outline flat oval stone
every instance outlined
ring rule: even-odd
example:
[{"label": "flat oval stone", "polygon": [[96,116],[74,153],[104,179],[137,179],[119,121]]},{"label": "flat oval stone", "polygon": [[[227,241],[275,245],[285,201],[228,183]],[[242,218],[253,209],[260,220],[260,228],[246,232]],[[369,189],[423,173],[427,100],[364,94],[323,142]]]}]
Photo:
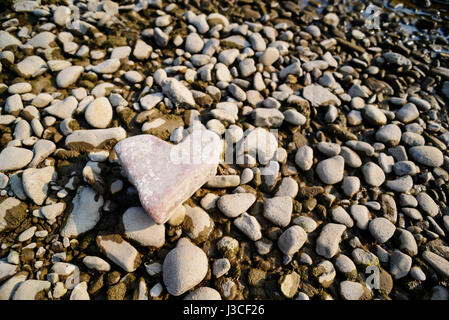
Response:
[{"label": "flat oval stone", "polygon": [[87,282],[83,281],[75,286],[72,291],[70,296],[70,300],[90,300],[89,294],[87,291],[88,285],[87,287]]},{"label": "flat oval stone", "polygon": [[277,225],[282,227],[286,227],[290,222],[293,209],[293,204],[291,198],[287,196],[279,196],[281,197],[276,197],[269,199],[264,200],[264,212],[263,214],[266,219]]},{"label": "flat oval stone", "polygon": [[221,298],[220,293],[216,290],[212,288],[208,287],[201,287],[197,289],[196,289],[187,295],[184,299],[185,300],[221,300]]},{"label": "flat oval stone", "polygon": [[85,69],[81,66],[71,66],[67,68],[66,68],[59,72],[56,78],[56,84],[61,88],[66,88],[75,83],[78,79],[84,70]]},{"label": "flat oval stone", "polygon": [[55,116],[62,119],[71,118],[75,111],[78,105],[78,103],[77,99],[73,96],[70,96],[65,99],[61,101],[57,102],[54,103],[44,109],[48,114]]},{"label": "flat oval stone", "polygon": [[372,105],[366,105],[362,111],[363,118],[370,124],[374,126],[378,126],[385,125],[387,122],[387,118],[383,112],[376,106]]},{"label": "flat oval stone", "polygon": [[337,207],[332,208],[331,213],[332,220],[349,228],[352,228],[354,224],[353,220],[349,214],[344,208],[340,206],[335,206]]},{"label": "flat oval stone", "polygon": [[159,93],[154,93],[143,96],[139,101],[140,104],[144,110],[149,110],[156,106],[157,104],[163,100],[164,96],[162,93],[158,92]]},{"label": "flat oval stone", "polygon": [[181,295],[201,282],[207,274],[208,268],[208,260],[206,254],[199,247],[187,242],[178,243],[177,247],[170,251],[165,258],[162,267],[162,274],[164,283],[169,293],[175,296]]},{"label": "flat oval stone", "polygon": [[411,268],[412,264],[412,258],[398,250],[394,250],[390,258],[390,266],[389,270],[394,279],[397,280],[407,276]]},{"label": "flat oval stone", "polygon": [[253,204],[256,200],[255,194],[247,193],[238,193],[234,194],[228,194],[221,197],[217,202],[217,206],[223,214],[229,217],[234,218],[238,216],[249,209]]},{"label": "flat oval stone", "polygon": [[134,272],[138,268],[141,263],[140,253],[130,244],[124,240],[123,240],[121,236],[117,234],[112,234],[110,235],[98,235],[96,239],[96,243],[101,252],[107,257],[127,272]]},{"label": "flat oval stone", "polygon": [[50,47],[50,43],[52,43],[55,39],[56,38],[55,34],[51,33],[52,32],[44,31],[46,32],[42,32],[38,33],[30,39],[28,40],[26,44],[29,45],[33,46],[35,48],[41,48],[46,49]]},{"label": "flat oval stone", "polygon": [[440,150],[435,147],[431,146],[417,146],[411,147],[408,151],[409,155],[416,161],[421,164],[431,167],[441,167],[444,162],[443,154]]},{"label": "flat oval stone", "polygon": [[244,138],[239,141],[236,146],[237,164],[244,164],[244,154],[247,153],[252,157],[256,159],[256,157],[261,164],[266,164],[272,159],[276,152],[278,148],[278,144],[276,136],[267,130],[260,128],[256,128],[249,131],[245,132]]},{"label": "flat oval stone", "polygon": [[291,124],[298,126],[303,125],[306,123],[306,117],[294,109],[289,109],[285,111],[284,110],[283,114],[285,118],[285,122],[286,121]]},{"label": "flat oval stone", "polygon": [[102,258],[94,256],[85,256],[83,259],[83,263],[87,268],[96,270],[102,272],[106,272],[110,271],[111,268],[109,263],[102,259]]},{"label": "flat oval stone", "polygon": [[342,189],[345,194],[350,197],[351,197],[355,194],[360,190],[360,180],[358,177],[354,176],[345,176],[342,183]]},{"label": "flat oval stone", "polygon": [[314,107],[334,105],[338,106],[342,105],[340,99],[336,96],[328,89],[316,84],[312,84],[307,86],[303,89],[303,97],[307,99]]},{"label": "flat oval stone", "polygon": [[17,265],[1,261],[0,262],[0,281],[2,281],[8,278],[13,275],[18,271],[18,267]]},{"label": "flat oval stone", "polygon": [[83,186],[78,189],[73,201],[73,209],[69,215],[65,225],[61,232],[62,237],[66,237],[77,236],[94,228],[101,218],[101,213],[100,209],[104,203],[103,197],[101,195],[97,197],[97,193],[91,188],[87,186]]},{"label": "flat oval stone", "polygon": [[100,146],[107,141],[113,139],[117,141],[120,141],[126,138],[126,131],[121,127],[113,127],[115,128],[101,129],[95,129],[77,130],[72,133],[66,137],[65,142],[65,146],[70,149],[72,145],[74,146],[79,144],[88,145],[95,148]]},{"label": "flat oval stone", "polygon": [[230,188],[238,186],[240,183],[240,176],[236,175],[217,175],[208,180],[205,186],[209,188]]},{"label": "flat oval stone", "polygon": [[343,254],[339,254],[335,261],[335,263],[337,270],[343,273],[346,277],[351,278],[356,278],[357,274],[357,270],[355,265],[353,261],[347,256]]},{"label": "flat oval stone", "polygon": [[389,146],[394,146],[398,145],[401,139],[401,137],[402,133],[400,127],[395,124],[388,124],[378,129],[375,136],[377,141],[379,141],[391,145]]},{"label": "flat oval stone", "polygon": [[344,300],[362,300],[364,296],[370,296],[366,293],[369,292],[361,283],[352,281],[345,280],[340,283],[340,291],[339,289],[340,294]]},{"label": "flat oval stone", "polygon": [[395,118],[404,123],[409,123],[415,120],[419,117],[419,111],[414,103],[408,103],[405,105],[395,113]]},{"label": "flat oval stone", "polygon": [[301,146],[303,147],[299,147],[295,155],[295,162],[301,170],[306,171],[310,170],[313,164],[313,150],[311,147],[307,146]]},{"label": "flat oval stone", "polygon": [[346,226],[341,224],[327,223],[323,228],[317,240],[316,247],[316,253],[324,257],[329,259],[336,255],[338,252],[342,234],[346,230]]},{"label": "flat oval stone", "polygon": [[438,255],[430,251],[425,251],[422,255],[423,259],[427,261],[440,275],[448,279],[449,275],[449,261]]},{"label": "flat oval stone", "polygon": [[424,192],[420,192],[416,197],[416,198],[421,209],[426,213],[432,217],[436,216],[439,212],[440,209],[436,202],[426,193]]},{"label": "flat oval stone", "polygon": [[359,155],[351,149],[345,146],[344,146],[342,147],[341,148],[340,155],[344,158],[345,164],[353,168],[357,168],[361,166],[362,166],[362,161]]},{"label": "flat oval stone", "polygon": [[244,213],[234,220],[234,225],[251,240],[256,241],[262,238],[261,227],[256,218],[244,212]]},{"label": "flat oval stone", "polygon": [[13,45],[18,45],[16,46],[22,45],[21,41],[20,41],[8,32],[1,30],[0,33],[0,48],[3,50],[5,47]]},{"label": "flat oval stone", "polygon": [[397,192],[403,192],[401,193],[408,192],[413,186],[413,180],[411,176],[410,175],[406,175],[393,180],[388,180],[385,185],[390,189]]},{"label": "flat oval stone", "polygon": [[8,93],[13,94],[21,94],[30,92],[32,89],[32,87],[30,83],[24,82],[19,82],[21,83],[16,83],[8,87]]},{"label": "flat oval stone", "polygon": [[280,55],[279,51],[277,48],[273,47],[269,47],[265,49],[265,50],[259,58],[260,63],[261,63],[266,66],[272,65],[275,61],[279,59]]},{"label": "flat oval stone", "polygon": [[158,248],[164,245],[165,241],[165,226],[163,225],[156,224],[141,207],[133,207],[128,209],[127,209],[123,215],[122,219],[126,237],[137,242],[143,246],[154,247]]},{"label": "flat oval stone", "polygon": [[6,147],[0,154],[0,171],[4,172],[16,170],[20,169],[24,167],[29,164],[33,157],[33,152],[27,149],[16,147]]},{"label": "flat oval stone", "polygon": [[376,164],[372,162],[368,162],[362,166],[361,170],[363,174],[365,180],[367,184],[378,187],[378,186],[382,185],[385,180],[385,175],[383,170]]},{"label": "flat oval stone", "polygon": [[360,229],[365,230],[368,228],[369,218],[370,220],[370,215],[369,211],[367,207],[363,205],[351,205],[350,209],[350,213],[352,217],[356,222],[356,226]]},{"label": "flat oval stone", "polygon": [[43,168],[38,169],[34,168],[29,168],[23,171],[22,178],[23,188],[27,196],[32,200],[38,205],[42,205],[47,197],[48,188],[51,181],[56,179],[57,175],[55,171],[55,168],[51,166],[48,166]]},{"label": "flat oval stone", "polygon": [[316,171],[320,179],[326,184],[334,184],[339,182],[343,179],[344,171],[344,167],[345,161],[342,156],[336,156],[319,162],[316,167]]},{"label": "flat oval stone", "polygon": [[281,251],[287,256],[291,256],[301,249],[307,239],[307,235],[303,228],[297,225],[294,225],[289,228],[280,235],[278,239],[278,245]]},{"label": "flat oval stone", "polygon": [[17,273],[6,281],[1,284],[0,289],[0,300],[8,300],[12,299],[14,293],[20,284],[26,280],[28,276],[28,272],[24,271]]},{"label": "flat oval stone", "polygon": [[341,150],[341,146],[340,145],[336,143],[324,142],[319,142],[317,145],[318,150],[322,153],[329,157],[331,157],[335,156],[339,154]]},{"label": "flat oval stone", "polygon": [[46,293],[50,289],[51,285],[50,281],[36,280],[26,280],[21,282],[15,292],[13,296],[12,300],[35,300],[38,295],[43,292]]},{"label": "flat oval stone", "polygon": [[113,116],[113,112],[112,107],[109,101],[106,97],[100,97],[91,102],[87,107],[84,115],[86,120],[92,127],[102,129],[107,127],[111,121]]},{"label": "flat oval stone", "polygon": [[272,127],[276,128],[281,126],[284,120],[284,116],[283,113],[276,109],[272,108],[255,108],[251,115],[253,119],[256,126],[265,127]]},{"label": "flat oval stone", "polygon": [[299,189],[298,184],[293,178],[289,177],[286,177],[282,179],[282,180],[275,195],[276,197],[283,196],[288,196],[292,198],[295,198],[297,194]]},{"label": "flat oval stone", "polygon": [[120,67],[120,60],[116,59],[108,59],[94,66],[92,69],[94,72],[104,74],[110,74],[116,72]]},{"label": "flat oval stone", "polygon": [[374,219],[370,221],[369,225],[369,229],[371,234],[378,242],[383,243],[387,242],[393,235],[396,229],[396,228],[389,220],[385,218],[380,217]]},{"label": "flat oval stone", "polygon": [[165,78],[161,83],[162,89],[164,94],[170,98],[175,105],[186,105],[192,107],[196,104],[191,91],[186,87],[185,87],[183,83],[174,78]]},{"label": "flat oval stone", "polygon": [[214,223],[206,211],[205,211],[200,207],[194,207],[186,206],[186,213],[183,226],[186,233],[189,237],[197,243],[200,243],[204,241],[208,238],[214,227]]},{"label": "flat oval stone", "polygon": [[41,58],[38,56],[30,56],[28,57],[27,57],[16,65],[16,70],[18,74],[26,78],[35,77],[43,73],[47,70],[47,65],[45,61]]}]

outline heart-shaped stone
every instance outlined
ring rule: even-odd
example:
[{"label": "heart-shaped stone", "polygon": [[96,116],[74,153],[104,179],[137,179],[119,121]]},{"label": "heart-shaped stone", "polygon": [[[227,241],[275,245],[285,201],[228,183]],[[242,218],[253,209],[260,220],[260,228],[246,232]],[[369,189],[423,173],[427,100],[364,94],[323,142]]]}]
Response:
[{"label": "heart-shaped stone", "polygon": [[142,206],[154,221],[159,224],[166,222],[174,210],[197,191],[202,185],[215,175],[222,150],[222,144],[220,139],[213,131],[198,129],[189,134],[179,145],[172,145],[152,135],[145,134],[131,137],[123,140],[116,144],[115,149],[119,160],[126,173],[129,180],[137,189]]}]

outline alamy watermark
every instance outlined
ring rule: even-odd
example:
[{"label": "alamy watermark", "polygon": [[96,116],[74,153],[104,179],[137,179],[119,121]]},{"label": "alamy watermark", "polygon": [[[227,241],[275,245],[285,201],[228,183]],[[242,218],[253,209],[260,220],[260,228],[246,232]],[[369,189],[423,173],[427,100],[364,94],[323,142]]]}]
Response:
[{"label": "alamy watermark", "polygon": [[[70,16],[66,23],[66,27],[70,30],[80,30],[81,28],[81,19],[80,8],[74,5],[72,5],[66,9],[70,11],[66,13],[71,15]],[[101,3],[100,0],[89,0],[87,4],[87,8],[89,12],[93,12],[97,11]]]},{"label": "alamy watermark", "polygon": [[371,4],[369,4],[363,12],[363,14],[366,20],[365,21],[365,26],[369,29],[376,29],[376,30],[380,29],[380,14],[382,13],[382,9],[379,7],[375,5]]},{"label": "alamy watermark", "polygon": [[367,276],[365,281],[366,285],[370,290],[375,289],[380,289],[380,271],[378,267],[376,266],[369,266],[365,269],[365,273]]},{"label": "alamy watermark", "polygon": [[196,124],[189,128],[190,133],[185,137],[183,141],[173,147],[169,154],[170,160],[173,164],[211,164],[216,163],[217,159],[223,163],[230,164],[235,164],[250,167],[261,163],[261,175],[270,175],[277,172],[277,167],[274,163],[277,156],[278,142],[278,130],[274,129],[266,130],[261,128],[247,129],[240,138],[236,142],[236,136],[233,130],[226,129],[223,135],[223,139],[215,132],[206,129],[200,125]]}]

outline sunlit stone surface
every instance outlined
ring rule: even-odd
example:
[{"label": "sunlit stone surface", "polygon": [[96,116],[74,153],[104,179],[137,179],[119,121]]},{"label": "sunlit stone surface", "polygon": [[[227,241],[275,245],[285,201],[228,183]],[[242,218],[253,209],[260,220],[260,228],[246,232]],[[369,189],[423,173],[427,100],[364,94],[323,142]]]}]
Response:
[{"label": "sunlit stone surface", "polygon": [[131,183],[137,188],[142,206],[155,222],[160,224],[167,221],[172,211],[191,196],[207,181],[215,175],[222,148],[219,137],[210,131],[198,129],[185,138],[183,142],[177,145],[172,145],[152,135],[141,135],[128,138],[121,141],[115,146],[116,153]]}]

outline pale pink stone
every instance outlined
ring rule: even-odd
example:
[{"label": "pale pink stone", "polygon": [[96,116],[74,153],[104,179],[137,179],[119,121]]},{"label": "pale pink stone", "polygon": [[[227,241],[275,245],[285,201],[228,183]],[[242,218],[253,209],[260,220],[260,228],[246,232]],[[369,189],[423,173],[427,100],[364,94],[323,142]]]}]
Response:
[{"label": "pale pink stone", "polygon": [[189,198],[205,183],[215,175],[222,149],[221,141],[217,135],[208,130],[202,130],[198,129],[185,138],[182,143],[175,145],[166,142],[152,135],[145,135],[134,136],[123,140],[116,144],[115,149],[119,160],[127,175],[129,180],[137,188],[142,206],[154,221],[159,224],[166,222],[175,208]]}]

